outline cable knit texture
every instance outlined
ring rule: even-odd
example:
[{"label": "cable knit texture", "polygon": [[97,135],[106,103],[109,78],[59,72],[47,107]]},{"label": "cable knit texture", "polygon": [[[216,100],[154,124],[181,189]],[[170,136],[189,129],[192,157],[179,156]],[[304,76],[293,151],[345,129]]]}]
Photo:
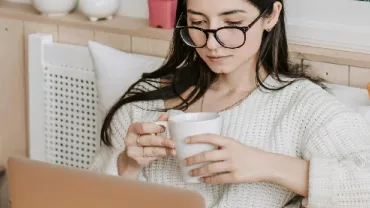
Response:
[{"label": "cable knit texture", "polygon": [[[245,184],[219,185],[195,184],[184,183],[181,179],[181,175],[177,160],[173,157],[164,158],[153,162],[143,170],[138,180],[167,185],[197,191],[205,198],[208,207],[232,208],[243,207],[274,208],[281,207],[297,208],[305,204],[309,207],[342,208],[370,207],[370,127],[363,117],[339,102],[325,90],[307,80],[300,80],[282,90],[276,91],[268,91],[257,88],[249,97],[236,107],[220,113],[223,119],[222,135],[231,137],[247,145],[259,148],[267,151],[304,159],[310,161],[309,184],[309,198],[302,200],[291,200],[297,198],[296,194],[284,187],[275,184],[264,182]],[[147,122],[156,121],[161,113],[149,110],[164,108],[164,102],[160,100],[128,104],[122,107],[114,117],[112,125],[112,141],[115,148],[109,148],[102,146],[101,150],[96,156],[91,170],[117,176],[117,155],[125,149],[123,141],[128,127],[133,122]],[[265,80],[265,84],[272,86],[282,85],[270,76]],[[172,110],[168,112],[170,116],[184,112],[176,110]],[[143,85],[146,89],[150,87]]]}]

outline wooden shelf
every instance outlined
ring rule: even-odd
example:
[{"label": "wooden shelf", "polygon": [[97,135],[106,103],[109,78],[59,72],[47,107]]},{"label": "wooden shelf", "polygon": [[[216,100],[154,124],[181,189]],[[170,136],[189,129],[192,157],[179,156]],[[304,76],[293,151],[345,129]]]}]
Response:
[{"label": "wooden shelf", "polygon": [[48,24],[54,24],[78,28],[83,29],[98,30],[102,30],[106,32],[116,33],[128,35],[169,41],[172,37],[173,31],[172,29],[163,29],[153,28],[149,27],[149,24],[147,19],[120,16],[116,16],[111,20],[105,20],[96,22],[92,22],[87,19],[84,15],[77,11],[75,11],[66,16],[62,17],[52,17],[52,18],[42,15],[35,10],[30,4],[19,3],[15,3],[4,1],[0,3],[0,17],[4,17],[8,18],[21,20],[26,21],[32,21],[40,23]]}]

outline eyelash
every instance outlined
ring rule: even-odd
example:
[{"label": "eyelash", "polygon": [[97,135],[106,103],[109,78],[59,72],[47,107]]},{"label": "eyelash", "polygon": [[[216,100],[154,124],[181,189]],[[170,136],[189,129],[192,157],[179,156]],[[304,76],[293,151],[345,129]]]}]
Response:
[{"label": "eyelash", "polygon": [[[241,25],[243,21],[235,21],[237,22],[233,21],[226,21],[227,24],[231,26],[236,26]],[[200,25],[205,21],[191,21],[191,24],[195,26]]]},{"label": "eyelash", "polygon": [[237,22],[233,21],[226,21],[227,24],[231,26],[236,26],[241,25],[243,21],[235,21]]},{"label": "eyelash", "polygon": [[191,21],[191,25],[195,25],[196,26],[201,24],[205,21]]}]

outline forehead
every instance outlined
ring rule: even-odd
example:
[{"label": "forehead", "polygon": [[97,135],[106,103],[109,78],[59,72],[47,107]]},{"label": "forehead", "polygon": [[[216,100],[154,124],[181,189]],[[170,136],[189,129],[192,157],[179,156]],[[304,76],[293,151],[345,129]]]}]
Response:
[{"label": "forehead", "polygon": [[246,0],[187,0],[187,9],[195,10],[203,13],[207,15],[213,15],[226,11],[239,9],[240,10],[245,10],[247,11],[253,9],[253,7],[251,3],[250,3]]}]

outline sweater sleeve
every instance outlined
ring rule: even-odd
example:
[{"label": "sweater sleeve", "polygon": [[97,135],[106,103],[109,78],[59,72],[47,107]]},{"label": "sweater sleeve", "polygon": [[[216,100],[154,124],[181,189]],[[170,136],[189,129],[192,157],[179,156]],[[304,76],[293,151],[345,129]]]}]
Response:
[{"label": "sweater sleeve", "polygon": [[130,105],[125,105],[118,110],[114,116],[111,123],[111,137],[112,147],[108,147],[102,143],[99,150],[95,156],[91,166],[90,165],[90,170],[100,172],[106,173],[112,175],[118,175],[117,164],[117,159],[120,153],[125,149],[123,140],[127,132],[128,127],[131,123],[132,119],[130,115],[130,109],[131,111]]},{"label": "sweater sleeve", "polygon": [[319,129],[303,140],[303,158],[310,161],[309,184],[308,207],[342,208],[347,207],[355,208],[356,207],[370,207],[370,127],[366,121],[359,115],[350,111],[336,114],[330,119],[322,125]]},{"label": "sweater sleeve", "polygon": [[[128,128],[132,122],[132,118],[131,113],[132,109],[131,104],[127,104],[119,109],[114,116],[112,120],[111,127],[111,135],[112,147],[107,147],[106,145],[102,144],[99,151],[95,156],[91,166],[90,167],[91,171],[101,172],[109,175],[118,176],[118,168],[117,164],[118,156],[125,150],[124,141]],[[139,176],[139,180],[146,180],[142,172]]]},{"label": "sweater sleeve", "polygon": [[[90,165],[90,170],[95,171],[106,173],[106,174],[118,176],[118,170],[117,161],[118,157],[125,149],[124,143],[124,139],[127,133],[129,127],[136,119],[143,118],[142,109],[148,109],[155,106],[155,102],[140,102],[130,103],[123,106],[117,111],[113,117],[111,124],[111,139],[113,147],[107,147],[103,143],[99,151],[96,155],[91,166]],[[155,89],[160,84],[158,80],[157,80],[140,83],[134,87],[136,91],[150,91]],[[144,175],[142,171],[139,175],[138,180],[143,181],[148,181]]]}]

